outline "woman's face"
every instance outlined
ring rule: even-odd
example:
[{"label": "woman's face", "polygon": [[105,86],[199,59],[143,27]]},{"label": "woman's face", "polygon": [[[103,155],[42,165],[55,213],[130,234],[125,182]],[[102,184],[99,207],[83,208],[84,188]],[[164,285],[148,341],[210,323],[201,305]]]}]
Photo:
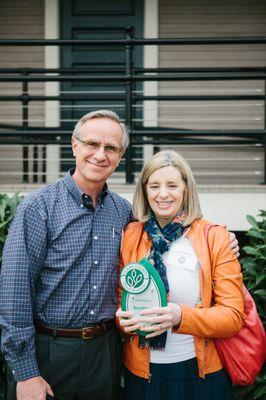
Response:
[{"label": "woman's face", "polygon": [[169,166],[158,169],[149,177],[146,188],[147,192],[147,199],[152,210],[160,226],[163,227],[169,223],[176,216],[182,205],[185,191],[185,185],[178,169],[172,166]]}]

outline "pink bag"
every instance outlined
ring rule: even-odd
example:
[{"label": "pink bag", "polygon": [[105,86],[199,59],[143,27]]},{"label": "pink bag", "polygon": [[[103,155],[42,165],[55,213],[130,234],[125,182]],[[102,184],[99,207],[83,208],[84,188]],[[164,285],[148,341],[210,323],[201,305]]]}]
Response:
[{"label": "pink bag", "polygon": [[[220,339],[215,339],[215,345],[218,353],[223,365],[233,382],[238,385],[248,385],[253,383],[260,371],[266,359],[266,339],[264,327],[257,312],[255,302],[245,286],[243,286],[244,304],[245,319],[243,327],[237,334],[230,338]],[[204,233],[207,242],[208,244],[208,235],[210,228],[215,225],[210,224],[205,226]]]}]

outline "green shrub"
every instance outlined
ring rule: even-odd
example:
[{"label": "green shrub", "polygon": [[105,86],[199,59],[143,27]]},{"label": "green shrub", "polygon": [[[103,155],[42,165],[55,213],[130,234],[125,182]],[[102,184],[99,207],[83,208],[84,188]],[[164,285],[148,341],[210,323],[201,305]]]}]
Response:
[{"label": "green shrub", "polygon": [[[243,271],[244,281],[246,286],[250,292],[256,304],[258,312],[265,327],[266,319],[265,305],[266,293],[266,268],[265,270],[266,262],[266,211],[261,210],[257,218],[249,215],[246,217],[252,227],[247,233],[249,240],[249,245],[244,247],[242,249],[246,254],[246,256],[241,258],[242,269]],[[257,378],[254,384],[246,387],[236,387],[235,391],[236,399],[247,400],[266,399],[266,369],[264,364],[264,368]]]},{"label": "green shrub", "polygon": [[8,230],[8,229],[13,218],[16,210],[16,208],[21,199],[21,198],[17,193],[11,197],[9,197],[5,194],[0,194],[0,266],[1,268],[2,260],[2,254],[5,240],[7,236]]},{"label": "green shrub", "polygon": [[[2,256],[4,244],[8,231],[11,222],[14,216],[16,208],[21,199],[21,198],[17,193],[11,197],[4,194],[0,194],[0,268],[2,264]],[[5,377],[6,367],[4,359],[1,353],[0,355],[0,399],[4,399],[4,395]]]}]

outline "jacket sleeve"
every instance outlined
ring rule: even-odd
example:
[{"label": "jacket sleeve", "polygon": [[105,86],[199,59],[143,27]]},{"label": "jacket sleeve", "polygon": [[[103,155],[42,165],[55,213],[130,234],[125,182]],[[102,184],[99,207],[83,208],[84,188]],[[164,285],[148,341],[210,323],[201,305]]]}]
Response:
[{"label": "jacket sleeve", "polygon": [[1,345],[3,353],[12,371],[16,381],[21,381],[39,375],[39,371],[35,354],[35,329],[33,323],[33,311],[35,295],[34,283],[34,279],[37,275],[43,259],[46,253],[46,222],[40,215],[35,206],[22,204],[18,209],[9,231],[9,233],[4,247],[0,286],[0,322],[2,330],[1,341]]},{"label": "jacket sleeve", "polygon": [[232,252],[229,245],[229,234],[222,227],[214,227],[210,230],[209,237],[210,259],[212,270],[212,304],[193,307],[182,305],[182,317],[181,322],[178,328],[172,331],[176,333],[188,334],[200,337],[213,338],[225,338],[230,337],[237,333],[242,327],[244,318],[243,289],[242,277],[240,264]]}]

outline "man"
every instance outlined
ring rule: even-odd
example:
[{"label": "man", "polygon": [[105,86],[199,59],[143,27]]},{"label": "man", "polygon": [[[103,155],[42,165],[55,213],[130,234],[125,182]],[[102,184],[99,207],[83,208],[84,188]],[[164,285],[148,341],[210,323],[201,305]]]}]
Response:
[{"label": "man", "polygon": [[72,139],[73,154],[76,159],[76,168],[68,173],[65,178],[30,194],[18,208],[5,245],[1,280],[0,311],[2,330],[2,349],[9,366],[7,400],[15,400],[15,385],[18,400],[43,400],[50,396],[56,399],[86,400],[93,399],[115,400],[119,398],[120,366],[120,352],[118,338],[113,321],[116,309],[116,291],[121,235],[124,228],[131,218],[131,208],[129,203],[116,194],[109,191],[105,181],[117,167],[128,144],[128,133],[116,114],[110,111],[100,110],[86,115],[76,124]]},{"label": "man", "polygon": [[73,154],[76,159],[76,167],[63,179],[30,194],[18,208],[5,245],[0,288],[0,319],[2,330],[2,349],[9,366],[7,400],[41,400],[52,398],[59,400],[119,400],[120,354],[119,343],[113,321],[116,309],[116,290],[121,236],[124,228],[131,218],[131,209],[129,203],[116,194],[109,191],[105,181],[117,167],[128,144],[128,136],[125,127],[113,111],[101,110],[84,115],[76,125],[72,139]]}]

